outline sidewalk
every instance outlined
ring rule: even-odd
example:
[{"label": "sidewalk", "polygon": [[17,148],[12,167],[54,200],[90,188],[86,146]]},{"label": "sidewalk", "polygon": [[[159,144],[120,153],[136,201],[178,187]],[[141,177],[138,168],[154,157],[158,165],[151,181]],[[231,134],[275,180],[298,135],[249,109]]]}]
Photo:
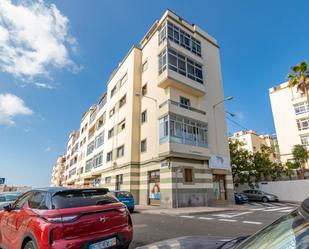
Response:
[{"label": "sidewalk", "polygon": [[135,208],[136,212],[143,214],[155,214],[178,215],[191,215],[205,213],[212,213],[230,211],[241,211],[248,210],[248,206],[234,205],[211,206],[199,207],[195,207],[173,208],[163,208],[159,207],[151,206],[136,205]]}]

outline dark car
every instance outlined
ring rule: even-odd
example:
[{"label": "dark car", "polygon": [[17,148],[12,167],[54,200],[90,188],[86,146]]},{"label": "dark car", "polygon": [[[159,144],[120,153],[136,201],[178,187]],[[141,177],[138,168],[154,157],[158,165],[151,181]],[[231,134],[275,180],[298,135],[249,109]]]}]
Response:
[{"label": "dark car", "polygon": [[84,189],[48,188],[44,189],[38,189],[27,192],[23,195],[12,205],[5,207],[3,211],[0,211],[0,248],[11,249],[62,249],[66,248],[75,249],[85,248],[89,249],[104,248],[128,248],[132,239],[133,229],[130,214],[124,204],[120,202],[104,188]]},{"label": "dark car", "polygon": [[241,193],[235,193],[234,195],[235,203],[237,204],[241,204],[248,203],[248,201],[249,201],[247,196],[245,194]]},{"label": "dark car", "polygon": [[250,201],[260,201],[264,202],[277,201],[279,200],[277,196],[273,194],[267,193],[263,191],[259,190],[246,190],[242,192],[247,196]]},{"label": "dark car", "polygon": [[128,209],[131,213],[134,212],[135,204],[135,202],[133,196],[130,192],[126,191],[119,190],[117,191],[111,191],[111,192],[118,200],[126,205]]},{"label": "dark car", "polygon": [[15,202],[22,194],[21,192],[2,192],[4,193],[0,193],[0,210],[4,209],[3,208],[3,207],[7,206],[7,205]]},{"label": "dark car", "polygon": [[207,236],[194,236],[182,237],[164,241],[141,247],[139,249],[161,248],[186,249],[281,249],[285,248],[302,249],[309,249],[309,197],[302,204],[299,208],[287,215],[283,216],[276,221],[251,236],[245,236],[231,239],[230,238]]}]

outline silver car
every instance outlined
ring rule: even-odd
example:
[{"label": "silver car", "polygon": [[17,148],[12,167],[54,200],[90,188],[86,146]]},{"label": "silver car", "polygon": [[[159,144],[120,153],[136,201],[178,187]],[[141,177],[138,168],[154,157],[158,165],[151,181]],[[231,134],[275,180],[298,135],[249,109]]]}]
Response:
[{"label": "silver car", "polygon": [[19,197],[23,193],[19,192],[2,192],[4,193],[0,193],[0,210],[4,209],[2,208],[10,204],[15,202]]},{"label": "silver car", "polygon": [[260,190],[246,190],[242,192],[247,196],[250,201],[261,201],[266,202],[273,201],[277,201],[279,200],[277,196],[272,194],[270,194]]}]

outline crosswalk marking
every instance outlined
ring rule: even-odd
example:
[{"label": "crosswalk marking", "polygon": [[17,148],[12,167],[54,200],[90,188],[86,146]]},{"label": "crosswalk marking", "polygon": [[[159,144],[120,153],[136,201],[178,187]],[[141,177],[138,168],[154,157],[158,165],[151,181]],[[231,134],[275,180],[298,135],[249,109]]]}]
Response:
[{"label": "crosswalk marking", "polygon": [[184,215],[179,217],[186,218],[195,218],[195,216],[190,216],[186,215],[188,216]]},{"label": "crosswalk marking", "polygon": [[242,223],[249,224],[257,224],[258,225],[262,224],[262,222],[248,221],[242,221]]},{"label": "crosswalk marking", "polygon": [[198,217],[198,219],[203,220],[214,220],[214,218],[208,217]]},{"label": "crosswalk marking", "polygon": [[282,213],[288,213],[293,211],[295,209],[289,209],[280,211],[278,212]]},{"label": "crosswalk marking", "polygon": [[232,222],[236,222],[238,220],[226,219],[218,219],[219,221]]},{"label": "crosswalk marking", "polygon": [[273,209],[275,208],[263,210],[266,212],[271,212],[283,210],[288,209],[290,209],[290,207],[280,207],[282,208],[277,208]]}]

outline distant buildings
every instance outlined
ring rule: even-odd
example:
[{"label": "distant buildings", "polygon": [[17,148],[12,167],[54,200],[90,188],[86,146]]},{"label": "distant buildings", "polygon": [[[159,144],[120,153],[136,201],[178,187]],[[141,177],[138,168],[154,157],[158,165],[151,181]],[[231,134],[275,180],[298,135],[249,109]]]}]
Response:
[{"label": "distant buildings", "polygon": [[280,158],[283,163],[289,161],[293,161],[292,149],[294,145],[302,144],[309,147],[309,109],[306,97],[294,88],[292,89],[288,87],[288,82],[276,86],[269,89],[269,93],[271,104],[276,133],[280,150]]},{"label": "distant buildings", "polygon": [[107,84],[107,90],[96,104],[83,114],[79,130],[73,131],[68,138],[67,149],[65,156],[64,185],[74,187],[87,187],[100,186],[131,191],[137,203],[145,205],[159,205],[163,207],[201,206],[216,203],[224,203],[234,200],[233,182],[231,173],[223,95],[219,47],[215,39],[195,25],[189,23],[171,11],[166,11],[159,21],[154,23],[142,40],[139,47],[133,46],[111,76]]},{"label": "distant buildings", "polygon": [[52,174],[51,182],[51,186],[58,187],[56,186],[61,186],[65,183],[63,182],[64,178],[64,170],[66,159],[66,157],[64,156],[59,156],[56,163],[53,167]]},{"label": "distant buildings", "polygon": [[6,185],[0,185],[0,192],[25,192],[32,189],[32,187],[30,186],[14,186],[10,185],[12,186]]},{"label": "distant buildings", "polygon": [[256,131],[252,130],[247,130],[245,131],[239,131],[234,133],[230,138],[230,139],[239,141],[242,143],[242,147],[250,152],[261,152],[262,146],[266,146],[270,148],[272,152],[269,158],[273,161],[279,160],[279,156],[278,153],[279,153],[276,139],[275,137],[267,134],[262,135],[258,135]]}]

